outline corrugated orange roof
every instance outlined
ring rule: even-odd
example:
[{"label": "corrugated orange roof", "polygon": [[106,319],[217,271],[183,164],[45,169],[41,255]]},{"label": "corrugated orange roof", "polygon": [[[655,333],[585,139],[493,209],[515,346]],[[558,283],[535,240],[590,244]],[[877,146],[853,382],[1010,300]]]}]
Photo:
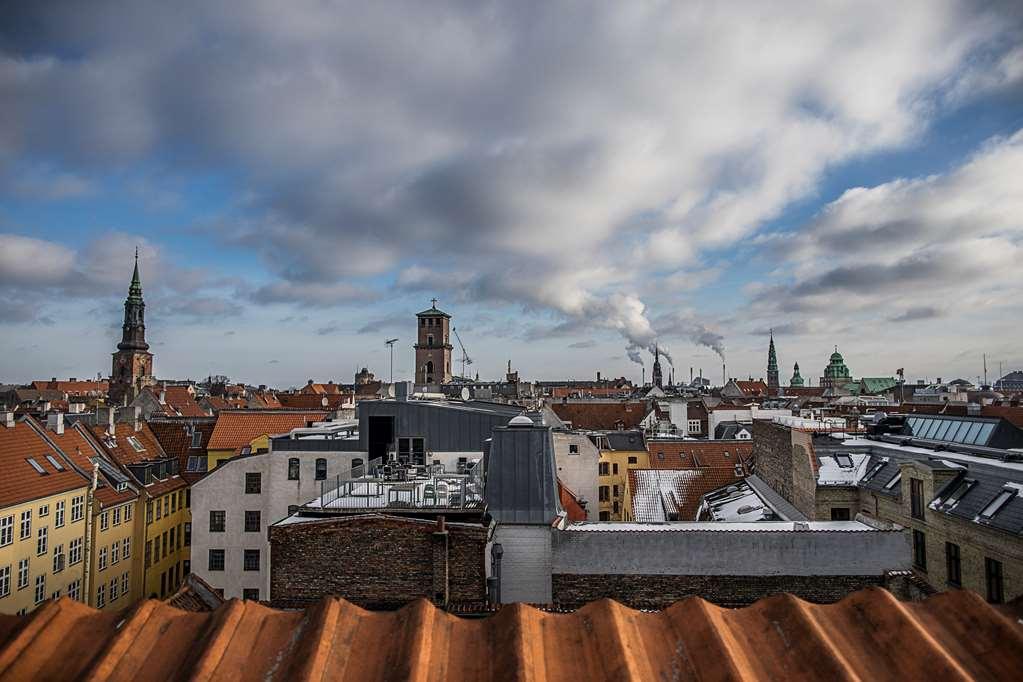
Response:
[{"label": "corrugated orange roof", "polygon": [[647,449],[650,454],[650,467],[656,469],[673,469],[699,467],[734,467],[738,462],[743,465],[745,473],[749,473],[748,462],[752,458],[753,448],[753,441],[667,441],[647,440]]},{"label": "corrugated orange roof", "polygon": [[207,446],[209,450],[238,450],[259,436],[285,433],[295,428],[305,427],[307,422],[322,420],[326,412],[279,412],[254,410],[245,412],[224,411],[220,412],[213,433]]},{"label": "corrugated orange roof", "polygon": [[394,612],[368,612],[342,600],[327,599],[303,612],[277,611],[255,602],[230,601],[211,613],[186,612],[152,599],[123,614],[103,613],[67,598],[47,603],[28,616],[0,616],[0,680],[75,679],[328,680],[370,682],[377,680],[543,680],[553,682],[588,680],[877,680],[1016,679],[1023,668],[1023,630],[1014,611],[996,609],[970,591],[948,591],[918,603],[902,603],[885,590],[871,587],[832,605],[813,605],[789,595],[775,595],[743,609],[724,609],[692,596],[661,612],[638,612],[610,600],[594,602],[573,613],[550,613],[516,603],[487,618],[465,619],[443,612],[422,599]]},{"label": "corrugated orange roof", "polygon": [[[14,428],[0,426],[0,508],[61,493],[88,485],[90,481],[72,469],[58,456],[54,448],[27,422],[33,417],[26,417],[14,423]],[[54,456],[63,468],[63,472],[57,469],[46,459],[46,455]],[[32,458],[46,473],[41,475],[28,463],[27,458]]]}]

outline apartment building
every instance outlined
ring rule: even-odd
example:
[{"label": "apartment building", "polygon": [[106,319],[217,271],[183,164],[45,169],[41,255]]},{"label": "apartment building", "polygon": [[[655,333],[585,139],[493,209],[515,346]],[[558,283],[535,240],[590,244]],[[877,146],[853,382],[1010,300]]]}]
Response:
[{"label": "apartment building", "polygon": [[628,483],[629,469],[649,468],[649,454],[645,448],[644,433],[638,429],[631,431],[611,431],[600,433],[595,433],[590,436],[599,449],[598,478],[598,519],[602,521],[631,521],[631,503]]},{"label": "apartment building", "polygon": [[[112,418],[106,425],[89,427],[94,439],[120,468],[129,474],[140,494],[132,517],[141,518],[142,527],[132,544],[132,554],[135,570],[141,577],[141,594],[145,597],[164,598],[175,591],[190,571],[190,541],[191,529],[190,496],[188,484],[180,475],[178,461],[163,450],[150,428],[138,418],[129,422],[113,422]],[[114,539],[110,536],[110,552]],[[104,598],[109,599],[109,591]]]},{"label": "apartment building", "polygon": [[90,480],[68,465],[51,443],[44,438],[30,416],[15,421],[13,412],[0,413],[0,614],[27,613],[48,599],[66,596],[82,601],[87,568],[85,545],[87,534]]},{"label": "apartment building", "polygon": [[140,498],[139,486],[132,483],[131,477],[106,458],[103,448],[93,437],[88,428],[80,422],[65,426],[63,414],[50,414],[45,429],[36,426],[42,436],[58,449],[68,466],[94,481],[89,504],[89,534],[84,544],[88,566],[83,601],[98,609],[117,611],[133,604],[144,597],[141,564],[135,559],[141,545],[143,527],[136,512]]}]

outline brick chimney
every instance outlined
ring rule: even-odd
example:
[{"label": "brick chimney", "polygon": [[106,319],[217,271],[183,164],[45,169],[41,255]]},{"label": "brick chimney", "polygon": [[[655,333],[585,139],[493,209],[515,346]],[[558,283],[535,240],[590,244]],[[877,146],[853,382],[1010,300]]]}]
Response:
[{"label": "brick chimney", "polygon": [[15,428],[15,413],[12,411],[6,411],[2,413],[2,423],[5,428]]}]

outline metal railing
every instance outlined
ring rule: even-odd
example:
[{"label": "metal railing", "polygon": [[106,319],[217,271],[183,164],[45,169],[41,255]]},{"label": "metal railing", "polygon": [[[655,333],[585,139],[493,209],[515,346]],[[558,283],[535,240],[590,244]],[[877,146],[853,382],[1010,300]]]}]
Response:
[{"label": "metal railing", "polygon": [[484,508],[482,465],[478,463],[463,474],[445,472],[437,465],[420,465],[404,468],[384,464],[378,459],[370,462],[367,468],[370,475],[358,476],[354,469],[347,478],[339,474],[328,488],[328,481],[321,481],[321,496],[306,507],[320,509],[423,509],[474,510]]}]

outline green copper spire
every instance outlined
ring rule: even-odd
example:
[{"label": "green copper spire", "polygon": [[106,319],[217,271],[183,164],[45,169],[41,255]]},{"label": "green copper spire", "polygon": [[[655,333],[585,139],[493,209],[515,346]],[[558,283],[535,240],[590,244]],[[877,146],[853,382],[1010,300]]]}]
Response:
[{"label": "green copper spire", "polygon": [[129,290],[129,299],[141,301],[142,299],[142,289],[140,279],[138,263],[138,249],[136,246],[135,255],[135,262],[133,275]]},{"label": "green copper spire", "polygon": [[770,339],[768,361],[768,371],[777,371],[778,367],[775,346],[773,338],[773,329],[771,330]]},{"label": "green copper spire", "polygon": [[804,387],[804,381],[800,373],[798,362],[794,364],[793,375],[790,381],[790,387]]}]

